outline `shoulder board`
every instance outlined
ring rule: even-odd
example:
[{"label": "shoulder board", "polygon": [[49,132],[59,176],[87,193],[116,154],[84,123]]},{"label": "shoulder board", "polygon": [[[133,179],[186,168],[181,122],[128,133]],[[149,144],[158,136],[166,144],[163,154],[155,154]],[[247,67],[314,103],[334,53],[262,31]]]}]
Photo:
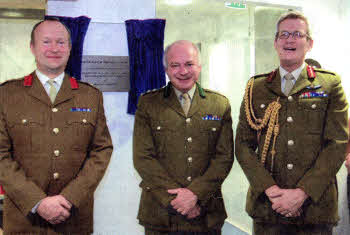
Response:
[{"label": "shoulder board", "polygon": [[219,95],[226,98],[226,96],[222,94],[217,91],[212,90],[204,88],[202,89],[207,93],[211,93]]},{"label": "shoulder board", "polygon": [[270,73],[269,73],[266,73],[262,74],[258,74],[253,76],[252,78],[257,79],[255,78],[266,77],[270,75]]},{"label": "shoulder board", "polygon": [[161,88],[149,90],[141,94],[143,96],[156,93],[156,92],[161,90],[163,87]]},{"label": "shoulder board", "polygon": [[314,68],[314,71],[317,72],[329,74],[336,76],[336,73],[335,73],[331,71],[326,70],[317,68]]},{"label": "shoulder board", "polygon": [[86,85],[95,89],[100,90],[98,88],[94,86],[94,84],[79,80],[76,80],[77,83],[80,84]]},{"label": "shoulder board", "polygon": [[19,81],[23,80],[23,78],[16,78],[14,79],[10,79],[0,83],[0,86],[7,84],[12,82]]}]

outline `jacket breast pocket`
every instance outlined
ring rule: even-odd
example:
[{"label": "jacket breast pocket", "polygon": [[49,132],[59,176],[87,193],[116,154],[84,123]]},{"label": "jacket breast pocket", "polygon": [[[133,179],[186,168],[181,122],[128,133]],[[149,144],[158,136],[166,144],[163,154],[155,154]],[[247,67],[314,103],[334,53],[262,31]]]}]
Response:
[{"label": "jacket breast pocket", "polygon": [[170,151],[174,151],[174,149],[177,149],[180,143],[179,142],[179,129],[177,129],[174,125],[174,123],[172,123],[165,121],[155,121],[151,124],[151,128],[154,141],[156,149],[157,155],[160,157],[165,153]]},{"label": "jacket breast pocket", "polygon": [[305,127],[305,130],[310,134],[321,134],[323,130],[324,126],[324,122],[326,117],[326,112],[328,103],[326,98],[310,98],[308,99],[299,99],[298,105],[299,113],[300,117],[299,117]]},{"label": "jacket breast pocket", "polygon": [[212,154],[216,152],[216,145],[220,134],[221,128],[221,121],[217,120],[203,120],[200,125],[200,130],[201,138],[203,138],[203,142],[202,140],[203,146],[200,147],[203,148],[206,144],[207,146],[207,152],[210,154]]},{"label": "jacket breast pocket", "polygon": [[41,118],[29,117],[24,116],[20,117],[11,118],[12,121],[8,124],[9,129],[9,133],[13,142],[14,149],[19,152],[24,152],[28,151],[35,152],[40,150],[40,148],[42,133],[43,124]]},{"label": "jacket breast pocket", "polygon": [[90,117],[84,116],[78,116],[71,118],[66,121],[66,128],[67,138],[71,143],[71,149],[77,151],[81,151],[86,152],[88,151],[88,147],[90,143],[92,140],[95,129],[96,121]]}]

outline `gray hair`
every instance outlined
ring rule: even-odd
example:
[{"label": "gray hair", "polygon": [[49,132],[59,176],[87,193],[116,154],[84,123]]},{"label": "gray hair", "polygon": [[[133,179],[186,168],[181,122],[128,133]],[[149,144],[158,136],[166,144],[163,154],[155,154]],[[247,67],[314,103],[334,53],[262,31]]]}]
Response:
[{"label": "gray hair", "polygon": [[312,39],[311,35],[311,31],[310,31],[308,19],[301,13],[297,11],[289,11],[281,15],[277,23],[276,28],[275,41],[276,41],[278,37],[280,24],[285,20],[290,19],[300,19],[300,20],[304,21],[307,27],[306,36],[307,34],[307,39]]},{"label": "gray hair", "polygon": [[201,56],[199,48],[192,42],[187,40],[177,40],[166,47],[164,51],[163,58],[163,65],[166,70],[168,66],[167,55],[172,46],[179,44],[190,43],[195,50],[197,54],[198,65],[201,65]]}]

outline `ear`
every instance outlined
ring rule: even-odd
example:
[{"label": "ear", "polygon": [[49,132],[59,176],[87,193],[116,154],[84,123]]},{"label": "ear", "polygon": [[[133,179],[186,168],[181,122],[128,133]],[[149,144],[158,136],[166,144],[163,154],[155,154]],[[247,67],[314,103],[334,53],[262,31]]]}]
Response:
[{"label": "ear", "polygon": [[310,39],[308,41],[308,51],[312,51],[311,50],[313,47],[313,41],[314,40]]},{"label": "ear", "polygon": [[30,44],[30,48],[33,55],[34,55],[34,46],[31,42]]},{"label": "ear", "polygon": [[277,49],[277,40],[274,40],[274,47],[276,51]]}]

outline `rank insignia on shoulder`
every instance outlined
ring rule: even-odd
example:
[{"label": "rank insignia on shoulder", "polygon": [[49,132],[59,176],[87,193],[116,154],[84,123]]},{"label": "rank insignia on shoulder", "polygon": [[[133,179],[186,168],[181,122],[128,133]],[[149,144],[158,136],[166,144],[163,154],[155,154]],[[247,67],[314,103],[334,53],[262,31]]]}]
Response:
[{"label": "rank insignia on shoulder", "polygon": [[320,85],[310,85],[312,86],[307,86],[306,88],[311,90],[312,89],[317,89],[323,87]]},{"label": "rank insignia on shoulder", "polygon": [[69,110],[72,112],[91,112],[91,109],[89,108],[81,108],[73,107]]},{"label": "rank insignia on shoulder", "polygon": [[222,118],[216,115],[207,114],[206,116],[202,117],[202,120],[213,120],[218,121],[222,120]]},{"label": "rank insignia on shoulder", "polygon": [[300,95],[299,98],[309,98],[324,97],[328,97],[328,94],[327,94],[323,91],[319,92],[305,92]]}]

